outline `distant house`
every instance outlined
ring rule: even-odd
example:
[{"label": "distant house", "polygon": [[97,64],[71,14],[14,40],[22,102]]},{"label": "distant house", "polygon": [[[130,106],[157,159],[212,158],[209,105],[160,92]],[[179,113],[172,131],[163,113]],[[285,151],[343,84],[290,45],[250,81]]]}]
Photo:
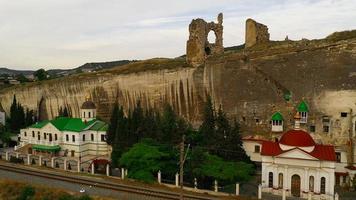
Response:
[{"label": "distant house", "polygon": [[13,85],[17,85],[20,84],[20,81],[14,79],[10,79],[8,80],[9,84]]}]

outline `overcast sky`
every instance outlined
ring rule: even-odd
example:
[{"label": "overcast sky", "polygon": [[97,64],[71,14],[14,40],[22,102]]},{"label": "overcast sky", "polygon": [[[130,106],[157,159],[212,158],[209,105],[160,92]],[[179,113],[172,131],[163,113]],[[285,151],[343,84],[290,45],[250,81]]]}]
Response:
[{"label": "overcast sky", "polygon": [[290,39],[312,38],[322,38],[335,31],[356,29],[356,0],[0,0],[0,67],[8,67],[16,69],[59,68],[73,68],[88,62],[110,61],[125,59],[143,59],[155,57],[175,57],[185,53],[185,47],[188,36],[188,26],[192,18],[202,18],[208,21],[216,20],[218,12],[224,12],[224,47],[238,45],[244,43],[244,23],[247,18],[252,18],[261,23],[268,25],[272,40],[283,40],[287,34]]}]

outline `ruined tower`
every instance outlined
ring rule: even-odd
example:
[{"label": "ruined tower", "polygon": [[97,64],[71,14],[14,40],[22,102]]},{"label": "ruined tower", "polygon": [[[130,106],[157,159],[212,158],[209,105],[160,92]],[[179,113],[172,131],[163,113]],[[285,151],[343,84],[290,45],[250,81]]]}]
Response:
[{"label": "ruined tower", "polygon": [[268,27],[265,25],[257,22],[252,19],[247,19],[246,22],[245,42],[245,47],[248,48],[258,44],[268,43],[269,42],[269,38],[270,36],[268,32]]},{"label": "ruined tower", "polygon": [[[189,26],[189,40],[187,41],[186,58],[188,63],[195,67],[203,64],[208,56],[213,55],[222,54],[224,50],[223,43],[223,25],[222,27],[223,19],[223,15],[224,14],[220,13],[217,18],[218,23],[212,22],[208,23],[204,20],[199,18],[197,19],[193,19]],[[215,35],[215,43],[209,43],[208,38],[209,31],[213,31]]]}]

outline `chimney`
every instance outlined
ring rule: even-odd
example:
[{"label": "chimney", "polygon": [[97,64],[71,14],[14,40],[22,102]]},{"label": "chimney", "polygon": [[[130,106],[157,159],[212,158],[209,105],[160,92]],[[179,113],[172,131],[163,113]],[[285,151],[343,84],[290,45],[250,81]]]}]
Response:
[{"label": "chimney", "polygon": [[294,127],[295,130],[300,130],[300,122],[301,118],[299,112],[296,112],[295,116],[294,117],[295,122]]}]

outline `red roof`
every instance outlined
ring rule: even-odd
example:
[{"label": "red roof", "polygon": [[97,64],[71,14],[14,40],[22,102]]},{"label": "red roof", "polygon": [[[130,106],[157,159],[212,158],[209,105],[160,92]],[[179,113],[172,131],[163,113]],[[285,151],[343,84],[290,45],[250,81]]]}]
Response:
[{"label": "red roof", "polygon": [[345,168],[349,169],[350,170],[356,170],[356,167],[354,166],[346,166]]},{"label": "red roof", "polygon": [[291,130],[283,134],[280,140],[280,143],[285,145],[299,147],[303,147],[314,146],[315,144],[314,140],[313,139],[310,135],[310,134],[304,131],[300,130]]},{"label": "red roof", "polygon": [[267,140],[254,137],[255,136],[245,136],[247,137],[243,137],[242,140],[247,141],[252,141],[256,142],[261,143],[264,141],[268,141]]},{"label": "red roof", "polygon": [[[315,145],[315,147],[313,151],[309,153],[297,147],[293,148],[294,149],[298,148],[299,149],[304,152],[320,160],[331,161],[336,161],[336,156],[334,146],[326,145]],[[270,156],[277,156],[281,154],[291,150],[283,151],[280,147],[278,142],[264,141],[262,145],[261,155]]]}]

